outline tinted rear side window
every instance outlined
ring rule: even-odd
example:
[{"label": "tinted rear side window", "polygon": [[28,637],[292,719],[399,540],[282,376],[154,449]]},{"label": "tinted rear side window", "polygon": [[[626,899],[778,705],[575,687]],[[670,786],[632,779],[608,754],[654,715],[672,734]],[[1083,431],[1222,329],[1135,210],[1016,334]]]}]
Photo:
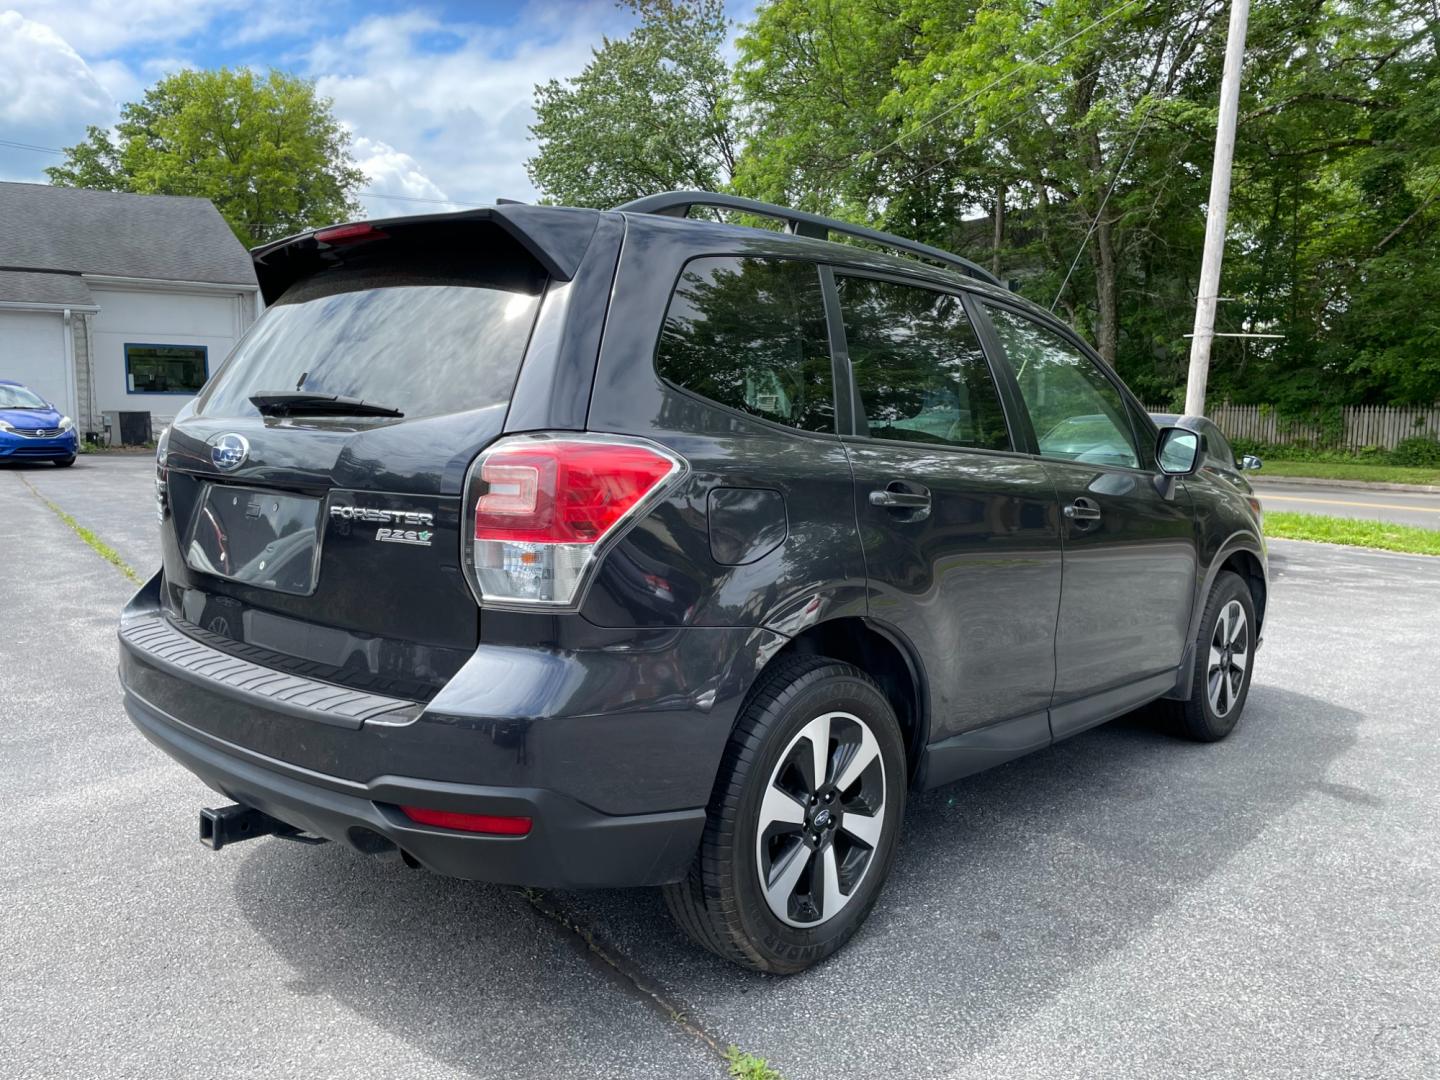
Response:
[{"label": "tinted rear side window", "polygon": [[400,409],[408,419],[457,412],[503,403],[510,398],[538,308],[543,280],[506,268],[486,268],[484,254],[463,258],[440,257],[401,248],[392,255],[379,243],[373,252],[299,279],[250,329],[196,406],[203,416],[244,416],[258,413],[247,398],[261,391],[305,391],[354,397]]},{"label": "tinted rear side window", "polygon": [[660,375],[676,385],[731,408],[806,431],[834,433],[833,380],[823,299],[816,265],[784,259],[717,257],[693,260],[685,266],[668,307],[658,347],[656,365]]},{"label": "tinted rear side window", "polygon": [[838,276],[847,347],[870,437],[995,450],[1010,449],[1011,443],[996,385],[977,336],[958,296],[876,279]]}]

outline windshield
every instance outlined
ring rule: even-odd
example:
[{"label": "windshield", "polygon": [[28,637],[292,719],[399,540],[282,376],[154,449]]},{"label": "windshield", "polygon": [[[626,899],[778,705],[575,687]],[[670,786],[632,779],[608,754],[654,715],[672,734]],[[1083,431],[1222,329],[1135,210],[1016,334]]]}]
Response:
[{"label": "windshield", "polygon": [[46,402],[31,391],[21,386],[0,384],[0,409],[7,408],[32,409],[45,409],[49,408]]},{"label": "windshield", "polygon": [[373,265],[324,271],[297,282],[264,314],[232,354],[196,406],[198,415],[231,417],[260,415],[249,397],[264,392],[303,392],[352,398],[392,407],[412,419],[484,407],[509,400],[539,303],[539,292],[489,284],[481,275]]}]

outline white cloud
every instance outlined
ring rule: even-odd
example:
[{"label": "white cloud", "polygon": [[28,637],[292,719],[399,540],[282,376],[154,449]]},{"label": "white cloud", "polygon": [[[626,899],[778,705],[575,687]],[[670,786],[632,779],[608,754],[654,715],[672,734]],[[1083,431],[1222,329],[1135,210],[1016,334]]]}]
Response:
[{"label": "white cloud", "polygon": [[440,212],[463,209],[461,205],[450,201],[443,190],[433,182],[414,158],[381,141],[362,136],[353,136],[351,151],[357,165],[367,175],[366,194],[361,200],[367,217],[398,216],[426,212]]},{"label": "white cloud", "polygon": [[201,30],[221,11],[244,8],[247,0],[10,0],[10,6],[32,19],[51,26],[83,54],[97,56],[112,55],[137,42],[176,41]]},{"label": "white cloud", "polygon": [[[15,11],[0,12],[0,132],[7,141],[56,148],[83,138],[86,124],[108,125],[115,117],[115,104],[106,87],[71,45],[51,27],[26,18]],[[0,178],[43,181],[43,167],[61,162],[60,156],[0,145]]]},{"label": "white cloud", "polygon": [[[241,62],[275,65],[316,79],[320,93],[334,98],[336,116],[353,132],[352,154],[368,178],[367,190],[405,199],[362,198],[370,216],[473,206],[502,197],[533,199],[537,195],[523,168],[535,148],[529,136],[534,84],[579,74],[605,35],[624,35],[635,17],[608,0],[515,0],[519,12],[507,26],[458,21],[421,10],[368,17],[347,25],[346,8],[319,0],[0,0],[17,8],[0,21],[0,138],[58,148],[81,140],[86,123],[109,125],[117,119],[117,103],[137,100],[157,78],[186,66],[211,66],[213,52],[244,46]],[[0,148],[0,178],[41,179],[43,166],[59,162],[59,156]],[[731,0],[731,18],[749,16],[754,0]]]},{"label": "white cloud", "polygon": [[[357,132],[408,155],[436,187],[461,206],[492,202],[498,197],[532,199],[537,195],[524,170],[524,161],[534,150],[527,131],[533,120],[533,85],[548,79],[579,74],[604,32],[623,34],[630,20],[608,3],[536,5],[513,27],[490,27],[440,22],[420,14],[365,19],[341,36],[317,42],[307,59],[321,93],[334,98],[336,115]],[[435,51],[435,35],[444,36],[439,51]]]}]

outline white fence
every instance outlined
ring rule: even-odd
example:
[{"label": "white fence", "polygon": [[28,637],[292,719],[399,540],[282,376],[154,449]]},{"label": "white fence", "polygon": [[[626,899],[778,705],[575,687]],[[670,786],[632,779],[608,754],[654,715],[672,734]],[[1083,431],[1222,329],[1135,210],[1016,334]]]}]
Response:
[{"label": "white fence", "polygon": [[[1314,423],[1280,417],[1272,407],[1261,405],[1233,405],[1229,403],[1211,407],[1207,414],[1228,437],[1275,445],[1305,444],[1325,449],[1358,450],[1369,447],[1392,449],[1402,440],[1416,436],[1440,439],[1440,406],[1417,408],[1374,406],[1345,407],[1342,411],[1343,427],[1341,431]],[[1147,406],[1151,412],[1170,412],[1174,410]]]}]

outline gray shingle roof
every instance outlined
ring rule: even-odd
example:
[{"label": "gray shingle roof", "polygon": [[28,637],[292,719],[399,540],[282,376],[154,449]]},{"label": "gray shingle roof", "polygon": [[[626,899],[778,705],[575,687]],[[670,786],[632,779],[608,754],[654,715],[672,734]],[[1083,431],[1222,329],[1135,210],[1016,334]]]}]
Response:
[{"label": "gray shingle roof", "polygon": [[189,197],[132,194],[0,181],[0,268],[79,272],[166,280],[255,285],[251,258],[209,200]]},{"label": "gray shingle roof", "polygon": [[81,307],[94,305],[95,301],[85,281],[77,275],[60,273],[0,270],[0,302],[21,302],[63,305]]}]

